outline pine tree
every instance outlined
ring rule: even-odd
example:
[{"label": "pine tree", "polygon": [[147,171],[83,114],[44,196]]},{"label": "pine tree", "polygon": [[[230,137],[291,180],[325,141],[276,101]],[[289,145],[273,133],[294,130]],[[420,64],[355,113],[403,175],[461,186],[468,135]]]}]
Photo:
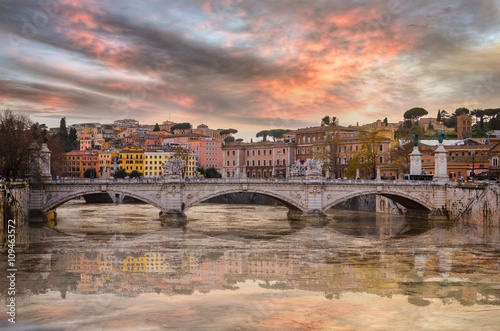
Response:
[{"label": "pine tree", "polygon": [[153,132],[157,132],[160,131],[160,128],[157,122],[154,127]]},{"label": "pine tree", "polygon": [[65,117],[63,117],[62,119],[61,117],[60,123],[59,134],[61,141],[65,141],[68,137],[68,133],[66,123]]},{"label": "pine tree", "polygon": [[439,108],[437,115],[437,121],[441,121],[442,120],[441,117],[441,112]]}]

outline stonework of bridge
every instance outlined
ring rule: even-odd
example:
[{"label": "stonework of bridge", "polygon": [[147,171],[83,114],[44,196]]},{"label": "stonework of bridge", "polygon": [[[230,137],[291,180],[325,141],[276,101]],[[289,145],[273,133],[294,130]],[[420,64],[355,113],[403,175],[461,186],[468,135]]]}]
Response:
[{"label": "stonework of bridge", "polygon": [[50,216],[58,206],[74,198],[93,194],[106,193],[112,196],[129,196],[159,208],[162,220],[168,221],[185,219],[184,211],[211,198],[229,193],[250,192],[261,194],[272,198],[289,208],[289,218],[303,219],[309,217],[324,216],[326,210],[345,200],[369,194],[374,194],[388,198],[403,206],[411,214],[439,215],[455,218],[469,205],[483,193],[485,187],[462,187],[448,183],[403,181],[359,180],[326,180],[322,178],[310,179],[303,178],[283,180],[239,179],[234,178],[213,180],[207,179],[190,181],[178,180],[172,181],[163,178],[159,179],[111,179],[47,180],[38,186],[31,186],[29,211]]}]

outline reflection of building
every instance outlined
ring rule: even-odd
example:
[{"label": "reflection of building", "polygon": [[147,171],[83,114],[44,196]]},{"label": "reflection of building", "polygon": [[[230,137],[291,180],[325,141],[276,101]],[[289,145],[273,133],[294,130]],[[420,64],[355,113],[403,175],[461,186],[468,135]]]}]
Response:
[{"label": "reflection of building", "polygon": [[[372,252],[337,251],[323,254],[306,254],[260,250],[256,251],[231,251],[223,252],[186,251],[172,254],[154,251],[137,253],[61,252],[51,258],[58,264],[49,279],[55,283],[49,283],[50,288],[76,291],[80,293],[101,292],[112,292],[118,295],[136,296],[141,293],[176,294],[188,295],[197,290],[205,294],[215,289],[238,289],[238,282],[251,279],[256,280],[261,288],[273,290],[296,289],[325,293],[326,298],[338,297],[343,292],[358,292],[375,294],[389,297],[396,294],[410,295],[410,303],[425,304],[424,300],[433,298],[452,299],[464,304],[500,302],[500,298],[492,290],[500,281],[500,275],[497,271],[499,262],[497,256],[468,251],[444,249],[417,252],[410,251]],[[79,280],[68,289],[68,276],[56,277],[59,272],[69,272]],[[464,279],[464,282],[447,282],[452,279]],[[46,286],[41,281],[38,286]]]}]

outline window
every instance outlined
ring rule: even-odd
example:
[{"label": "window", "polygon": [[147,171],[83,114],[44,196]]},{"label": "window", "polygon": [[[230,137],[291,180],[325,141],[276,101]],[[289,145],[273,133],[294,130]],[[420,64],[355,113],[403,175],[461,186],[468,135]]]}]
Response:
[{"label": "window", "polygon": [[247,151],[247,156],[249,156],[249,151]]},{"label": "window", "polygon": [[256,165],[260,166],[261,165],[261,161],[259,160],[258,159],[258,164]]},{"label": "window", "polygon": [[227,166],[231,165],[230,164],[230,161],[227,161]]},{"label": "window", "polygon": [[[230,151],[227,151],[227,156],[230,156]],[[234,154],[234,151],[233,152]]]},{"label": "window", "polygon": [[252,154],[252,156],[255,156],[255,151],[253,149]]},{"label": "window", "polygon": [[379,163],[383,164],[381,163],[383,163],[383,158],[381,155],[379,158]]},{"label": "window", "polygon": [[261,151],[259,149],[257,154],[258,154],[259,157],[261,155]]},{"label": "window", "polygon": [[263,160],[263,166],[266,166],[266,160]]},{"label": "window", "polygon": [[493,159],[492,157],[492,166],[494,167],[498,167],[498,157],[494,157]]},{"label": "window", "polygon": [[252,160],[252,166],[255,166],[255,160]]},{"label": "window", "polygon": [[263,150],[263,155],[266,156],[266,150]]},{"label": "window", "polygon": [[282,151],[283,155],[286,155],[286,149],[283,149]]},{"label": "window", "polygon": [[233,166],[235,166],[235,161],[233,160],[232,164],[233,162]]}]

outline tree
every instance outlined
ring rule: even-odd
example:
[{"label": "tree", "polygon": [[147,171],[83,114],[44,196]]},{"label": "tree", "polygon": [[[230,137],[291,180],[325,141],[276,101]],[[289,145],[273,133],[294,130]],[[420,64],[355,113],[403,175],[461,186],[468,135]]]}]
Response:
[{"label": "tree", "polygon": [[329,126],[330,124],[330,116],[326,115],[326,116],[322,118],[321,122],[321,126]]},{"label": "tree", "polygon": [[116,178],[125,178],[127,176],[127,172],[122,168],[118,169],[120,170],[115,171],[114,176]]},{"label": "tree", "polygon": [[159,132],[160,130],[160,128],[157,122],[154,127],[153,132]]},{"label": "tree", "polygon": [[139,178],[143,176],[144,175],[140,172],[136,170],[135,170],[131,171],[131,172],[129,176],[131,178]]},{"label": "tree", "polygon": [[472,115],[476,117],[476,124],[479,117],[479,129],[483,131],[484,131],[484,120],[485,112],[481,109],[475,109],[471,112],[471,116]]},{"label": "tree", "polygon": [[96,178],[97,176],[96,169],[92,168],[90,168],[85,171],[83,176],[85,177],[83,178]]},{"label": "tree", "polygon": [[422,128],[419,124],[415,124],[410,128],[409,133],[409,135],[413,134],[421,136],[424,134],[424,130]]},{"label": "tree", "polygon": [[354,156],[352,161],[350,162],[347,170],[348,176],[352,176],[355,172],[357,167],[361,173],[364,173],[366,177],[376,177],[376,171],[377,163],[379,163],[378,156],[379,150],[379,146],[386,138],[382,134],[377,131],[372,131],[370,132],[362,132],[359,137],[362,145],[361,150],[357,152]]},{"label": "tree", "polygon": [[340,156],[340,150],[341,140],[338,133],[331,133],[327,134],[322,145],[323,145],[323,152],[317,155],[324,160],[324,166],[326,170],[328,170],[330,177],[337,178],[341,177],[341,165],[339,160]]},{"label": "tree", "polygon": [[58,133],[61,140],[63,143],[68,137],[68,132],[66,124],[66,120],[65,117],[62,117],[60,121],[60,126],[59,131]]},{"label": "tree", "polygon": [[28,116],[23,114],[15,113],[7,108],[0,115],[0,172],[4,178],[9,179],[23,176],[28,164],[29,152],[29,147],[33,141],[37,126],[33,126]]},{"label": "tree", "polygon": [[239,138],[234,141],[238,142],[242,142],[244,140],[241,138]]},{"label": "tree", "polygon": [[321,126],[334,126],[338,125],[338,121],[337,117],[333,116],[329,117],[331,116],[326,115],[326,116],[322,118],[321,122]]},{"label": "tree", "polygon": [[71,128],[69,132],[68,139],[68,140],[73,143],[77,140],[78,136],[77,138],[77,133],[76,128]]},{"label": "tree", "polygon": [[256,135],[257,138],[262,137],[264,142],[268,141],[267,140],[267,138],[271,133],[271,131],[269,130],[263,130],[259,132]]},{"label": "tree", "polygon": [[405,142],[400,143],[398,142],[395,147],[391,151],[391,160],[393,161],[393,165],[398,169],[398,173],[404,174],[408,174],[410,170],[410,154],[413,148],[413,145],[410,139]]},{"label": "tree", "polygon": [[217,170],[216,168],[212,167],[205,169],[205,178],[221,178],[222,176]]},{"label": "tree", "polygon": [[224,142],[228,143],[235,142],[235,138],[231,136],[224,138]]},{"label": "tree", "polygon": [[191,124],[186,122],[184,123],[178,123],[174,125],[170,128],[171,133],[175,134],[177,132],[175,131],[179,131],[181,133],[186,133],[190,131],[192,126],[191,125]]},{"label": "tree", "polygon": [[459,116],[465,114],[469,114],[469,109],[462,107],[461,108],[457,108],[455,111],[455,116]]},{"label": "tree", "polygon": [[427,129],[429,131],[434,131],[434,128],[432,123],[430,121]]},{"label": "tree", "polygon": [[404,113],[404,117],[405,119],[414,120],[418,121],[419,118],[428,114],[428,113],[424,108],[416,107],[415,107],[408,110]]},{"label": "tree", "polygon": [[438,122],[442,120],[441,117],[441,110],[439,109],[437,114],[437,118],[436,119]]},{"label": "tree", "polygon": [[388,117],[384,118],[383,122],[385,125],[386,128],[388,125],[388,119],[387,118]]},{"label": "tree", "polygon": [[220,131],[220,135],[223,136],[230,136],[230,135],[238,133],[238,130],[230,128],[231,129],[225,129]]},{"label": "tree", "polygon": [[274,141],[280,140],[283,138],[284,134],[291,131],[292,130],[286,129],[273,129],[271,130],[269,135],[273,138]]}]

